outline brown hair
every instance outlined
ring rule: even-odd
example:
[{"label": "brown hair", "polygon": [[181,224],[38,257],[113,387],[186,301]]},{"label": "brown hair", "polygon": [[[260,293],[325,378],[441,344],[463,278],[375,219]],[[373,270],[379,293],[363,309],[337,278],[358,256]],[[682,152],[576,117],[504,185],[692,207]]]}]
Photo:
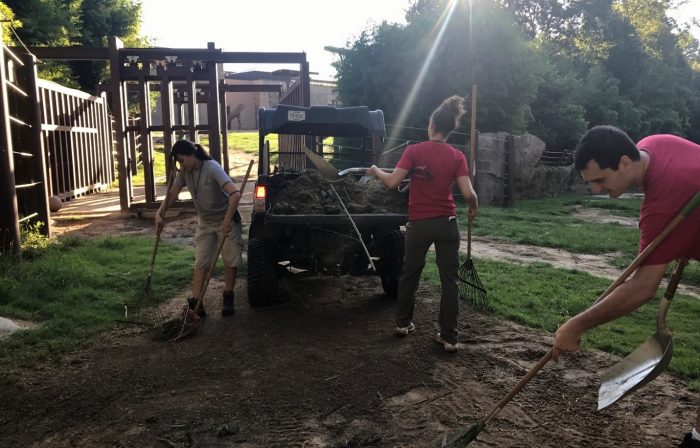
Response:
[{"label": "brown hair", "polygon": [[433,125],[434,130],[439,133],[443,133],[447,135],[453,131],[457,127],[459,120],[465,112],[464,105],[464,98],[456,95],[453,95],[442,102],[439,107],[432,112],[430,121]]}]

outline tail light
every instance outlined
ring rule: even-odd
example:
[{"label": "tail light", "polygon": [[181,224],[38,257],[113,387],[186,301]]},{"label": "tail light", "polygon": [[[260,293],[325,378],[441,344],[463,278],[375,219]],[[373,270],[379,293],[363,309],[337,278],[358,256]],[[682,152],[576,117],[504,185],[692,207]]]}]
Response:
[{"label": "tail light", "polygon": [[255,213],[264,213],[266,210],[266,203],[267,189],[266,185],[256,185],[254,193],[253,204],[253,209]]}]

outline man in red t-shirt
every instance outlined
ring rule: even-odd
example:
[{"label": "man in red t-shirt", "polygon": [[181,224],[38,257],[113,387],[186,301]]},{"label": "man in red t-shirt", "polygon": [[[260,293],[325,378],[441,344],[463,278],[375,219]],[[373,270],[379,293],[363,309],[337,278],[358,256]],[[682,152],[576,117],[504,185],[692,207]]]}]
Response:
[{"label": "man in red t-shirt", "polygon": [[[618,197],[633,185],[645,193],[640,215],[640,252],[646,248],[700,189],[700,145],[672,135],[655,135],[642,139],[637,145],[620,129],[610,126],[596,126],[584,134],[575,150],[575,167],[589,183],[594,194],[608,193],[610,197]],[[686,218],[652,253],[627,281],[616,288],[605,298],[569,320],[556,332],[552,358],[557,359],[561,354],[578,350],[581,337],[585,331],[630,313],[653,298],[670,262],[679,258],[700,259],[700,208]],[[681,447],[700,448],[700,413],[699,409],[694,430],[686,435]]]}]

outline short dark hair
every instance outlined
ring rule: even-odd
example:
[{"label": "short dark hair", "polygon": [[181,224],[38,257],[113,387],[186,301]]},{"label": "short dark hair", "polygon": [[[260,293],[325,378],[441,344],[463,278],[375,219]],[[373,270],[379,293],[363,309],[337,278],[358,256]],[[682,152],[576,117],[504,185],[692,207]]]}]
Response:
[{"label": "short dark hair", "polygon": [[575,149],[574,160],[575,170],[584,170],[590,160],[594,160],[599,166],[602,169],[610,168],[614,170],[618,169],[620,160],[622,156],[627,156],[634,161],[640,160],[640,153],[633,140],[623,131],[617,127],[605,125],[599,125],[588,130],[581,138]]},{"label": "short dark hair", "polygon": [[211,160],[211,157],[201,145],[192,142],[188,140],[183,139],[176,142],[173,146],[171,152],[171,156],[174,160],[177,155],[194,155],[200,160]]}]

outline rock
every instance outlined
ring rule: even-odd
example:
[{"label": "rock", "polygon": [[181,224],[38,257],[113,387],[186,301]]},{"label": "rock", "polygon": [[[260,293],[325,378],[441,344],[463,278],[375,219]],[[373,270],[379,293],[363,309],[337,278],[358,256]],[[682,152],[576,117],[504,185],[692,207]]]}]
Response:
[{"label": "rock", "polygon": [[51,196],[49,199],[49,207],[50,211],[54,213],[59,211],[62,207],[63,203],[60,197],[56,196]]}]

